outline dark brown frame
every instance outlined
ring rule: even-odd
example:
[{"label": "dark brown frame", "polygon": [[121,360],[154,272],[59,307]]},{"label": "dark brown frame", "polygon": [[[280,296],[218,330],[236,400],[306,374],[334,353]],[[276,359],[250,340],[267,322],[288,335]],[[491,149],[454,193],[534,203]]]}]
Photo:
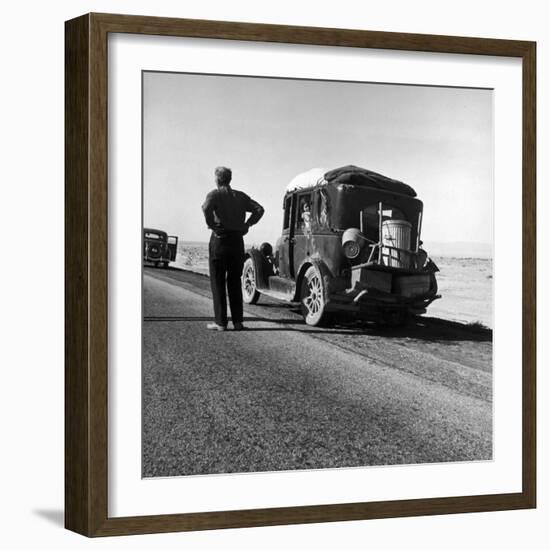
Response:
[{"label": "dark brown frame", "polygon": [[[65,463],[65,527],[88,536],[100,536],[305,523],[532,508],[536,506],[536,119],[536,46],[535,42],[257,24],[102,14],[88,14],[66,22],[65,32],[66,122],[65,198],[66,256]],[[277,508],[112,518],[108,517],[107,425],[107,226],[107,33],[125,33],[319,45],[341,46],[515,57],[522,59],[523,75],[523,324],[522,405],[523,409],[522,468],[523,485],[520,493]]]}]

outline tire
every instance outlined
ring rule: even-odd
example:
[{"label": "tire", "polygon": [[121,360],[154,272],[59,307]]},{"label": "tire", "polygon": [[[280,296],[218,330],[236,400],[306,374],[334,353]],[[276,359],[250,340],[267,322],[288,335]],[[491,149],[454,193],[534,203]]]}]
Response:
[{"label": "tire", "polygon": [[255,266],[252,258],[247,258],[244,264],[241,280],[243,300],[245,304],[255,304],[259,301],[260,294],[257,289],[257,276]]},{"label": "tire", "polygon": [[317,326],[327,321],[325,291],[325,284],[322,275],[317,267],[311,265],[307,270],[301,283],[300,298],[300,307],[306,324],[313,326]]},{"label": "tire", "polygon": [[162,253],[160,246],[156,243],[149,243],[147,246],[147,255],[150,260],[157,262],[161,259]]}]

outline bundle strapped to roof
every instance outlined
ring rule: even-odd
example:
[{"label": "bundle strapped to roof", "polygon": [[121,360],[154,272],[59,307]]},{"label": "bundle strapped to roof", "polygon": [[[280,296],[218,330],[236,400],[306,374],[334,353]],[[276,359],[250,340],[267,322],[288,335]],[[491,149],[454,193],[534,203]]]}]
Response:
[{"label": "bundle strapped to roof", "polygon": [[293,178],[287,187],[285,192],[290,192],[298,190],[311,188],[329,183],[336,184],[345,184],[356,185],[378,189],[389,192],[402,194],[407,196],[416,197],[416,192],[412,187],[400,181],[392,179],[367,169],[351,165],[342,167],[327,171],[323,168],[314,168],[306,172],[299,174]]},{"label": "bundle strapped to roof", "polygon": [[324,178],[328,183],[359,185],[415,197],[416,193],[412,187],[400,181],[392,179],[372,171],[352,165],[349,165],[328,171],[324,174]]}]

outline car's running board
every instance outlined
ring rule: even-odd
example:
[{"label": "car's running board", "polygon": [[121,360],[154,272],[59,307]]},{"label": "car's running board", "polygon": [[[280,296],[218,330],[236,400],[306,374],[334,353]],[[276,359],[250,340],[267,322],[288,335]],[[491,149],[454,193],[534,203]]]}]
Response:
[{"label": "car's running board", "polygon": [[293,295],[293,293],[287,293],[281,292],[265,289],[257,289],[260,294],[268,296],[275,299],[283,301],[288,302],[292,301]]}]

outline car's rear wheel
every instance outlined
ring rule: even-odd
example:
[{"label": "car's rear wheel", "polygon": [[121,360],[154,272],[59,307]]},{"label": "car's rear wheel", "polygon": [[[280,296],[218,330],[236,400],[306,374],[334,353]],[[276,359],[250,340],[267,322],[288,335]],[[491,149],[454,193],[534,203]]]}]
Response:
[{"label": "car's rear wheel", "polygon": [[302,281],[300,295],[301,311],[307,325],[317,326],[327,319],[325,293],[325,287],[323,278],[318,268],[314,266],[310,266],[307,270]]},{"label": "car's rear wheel", "polygon": [[243,301],[248,304],[256,304],[261,294],[257,290],[257,281],[255,265],[252,258],[247,258],[244,264],[243,268],[242,279],[241,277],[242,287]]}]

